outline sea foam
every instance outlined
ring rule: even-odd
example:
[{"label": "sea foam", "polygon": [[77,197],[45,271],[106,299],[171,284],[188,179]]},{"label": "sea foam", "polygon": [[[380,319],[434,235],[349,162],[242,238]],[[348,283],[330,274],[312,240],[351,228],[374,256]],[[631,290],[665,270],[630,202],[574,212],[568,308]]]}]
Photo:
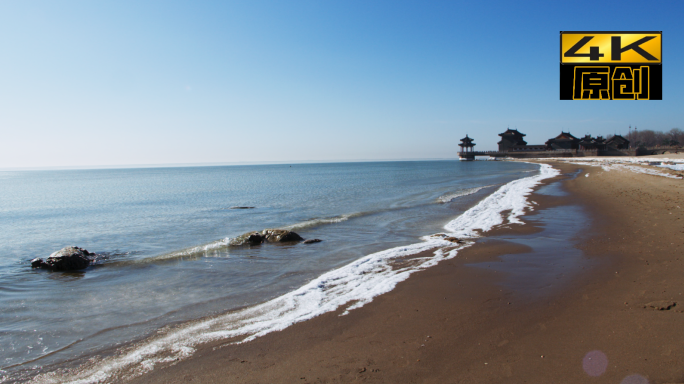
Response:
[{"label": "sea foam", "polygon": [[[371,254],[342,267],[328,272],[293,291],[258,305],[206,319],[190,322],[175,328],[168,327],[161,330],[156,335],[121,350],[115,355],[86,363],[77,370],[64,374],[55,372],[39,375],[32,380],[37,383],[89,383],[125,380],[153,369],[156,365],[175,362],[192,355],[198,344],[237,337],[237,343],[249,341],[272,332],[282,330],[296,323],[310,319],[325,313],[340,309],[343,315],[370,302],[377,296],[388,292],[415,272],[434,266],[441,261],[455,257],[459,249],[472,245],[472,240],[458,246],[438,236],[425,236],[420,243],[394,248]],[[521,223],[520,216],[532,208],[526,198],[542,180],[556,176],[560,173],[547,164],[541,164],[539,174],[507,183],[445,226],[449,236],[455,236],[466,240],[473,239],[503,223]],[[401,260],[408,257],[408,262],[396,263]]]}]

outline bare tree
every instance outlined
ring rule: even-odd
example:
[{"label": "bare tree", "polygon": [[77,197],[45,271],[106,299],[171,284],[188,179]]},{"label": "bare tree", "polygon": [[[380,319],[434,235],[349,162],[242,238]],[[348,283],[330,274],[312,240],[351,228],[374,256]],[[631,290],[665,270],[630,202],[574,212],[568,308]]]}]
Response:
[{"label": "bare tree", "polygon": [[684,132],[678,128],[674,128],[667,132],[663,132],[646,129],[632,132],[629,138],[632,147],[645,147],[668,146],[678,146],[683,139],[684,141]]},{"label": "bare tree", "polygon": [[670,141],[670,145],[677,146],[681,144],[684,139],[684,131],[678,128],[672,128],[668,133]]},{"label": "bare tree", "polygon": [[636,135],[637,141],[637,146],[651,147],[659,144],[657,134],[652,130],[645,129],[643,130],[639,130]]}]

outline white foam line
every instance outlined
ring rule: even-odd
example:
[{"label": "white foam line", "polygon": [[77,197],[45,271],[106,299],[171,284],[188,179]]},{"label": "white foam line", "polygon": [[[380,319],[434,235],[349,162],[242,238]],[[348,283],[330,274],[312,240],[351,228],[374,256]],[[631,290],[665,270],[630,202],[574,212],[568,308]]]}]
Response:
[{"label": "white foam line", "polygon": [[[376,296],[389,292],[400,282],[405,280],[413,273],[433,266],[441,261],[455,257],[458,249],[469,246],[471,241],[445,252],[442,248],[456,245],[439,237],[425,236],[423,242],[394,248],[371,254],[342,267],[324,274],[298,289],[259,305],[215,317],[186,324],[178,328],[161,330],[158,335],[136,344],[114,356],[96,362],[84,364],[78,371],[65,375],[53,372],[36,377],[33,381],[37,383],[61,383],[65,382],[83,384],[131,377],[153,369],[156,364],[176,361],[191,355],[198,344],[232,338],[242,338],[237,342],[245,342],[343,307],[343,315],[372,301]],[[519,218],[531,206],[526,199],[533,187],[543,180],[558,175],[559,171],[546,164],[541,164],[539,174],[510,182],[445,226],[451,236],[475,238],[478,231],[486,232],[504,221],[502,214],[507,213],[506,219],[511,223],[521,223]],[[417,253],[437,249],[432,255],[417,257]],[[413,256],[402,263],[395,263],[399,258]]]},{"label": "white foam line", "polygon": [[504,223],[503,212],[510,211],[506,218],[509,223],[521,223],[519,217],[524,214],[525,209],[531,207],[526,197],[541,180],[557,176],[560,172],[547,164],[541,164],[540,173],[535,176],[515,180],[503,186],[462,215],[447,224],[445,228],[457,237],[478,237],[477,231],[487,232],[495,226]]}]

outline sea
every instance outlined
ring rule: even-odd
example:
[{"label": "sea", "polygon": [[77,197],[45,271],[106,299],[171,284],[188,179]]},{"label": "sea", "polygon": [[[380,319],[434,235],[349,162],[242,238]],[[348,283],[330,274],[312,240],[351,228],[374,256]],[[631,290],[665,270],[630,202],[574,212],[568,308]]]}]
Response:
[{"label": "sea", "polygon": [[[110,169],[2,171],[0,179],[0,382],[81,383],[120,381],[192,355],[199,343],[224,339],[241,343],[328,312],[343,309],[341,316],[369,302],[378,295],[389,291],[412,273],[457,255],[457,251],[494,226],[516,222],[531,206],[525,198],[537,183],[558,173],[546,165],[504,161],[411,161],[395,162],[204,166]],[[73,245],[98,254],[96,261],[84,271],[56,272],[31,268],[30,260]],[[295,243],[233,246],[229,241],[245,233],[272,228],[293,230],[304,238],[323,240],[313,244]],[[464,239],[459,245],[446,237]]]}]

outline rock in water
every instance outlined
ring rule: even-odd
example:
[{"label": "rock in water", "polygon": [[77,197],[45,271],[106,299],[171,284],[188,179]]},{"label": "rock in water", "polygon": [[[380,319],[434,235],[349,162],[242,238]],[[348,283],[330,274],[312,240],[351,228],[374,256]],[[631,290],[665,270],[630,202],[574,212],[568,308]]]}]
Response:
[{"label": "rock in water", "polygon": [[265,241],[265,238],[258,232],[251,232],[239,236],[229,241],[229,244],[234,246],[241,245],[259,245]]},{"label": "rock in water", "polygon": [[304,240],[303,238],[296,233],[288,230],[276,229],[265,229],[260,233],[265,237],[266,241],[271,242],[296,242]]},{"label": "rock in water", "polygon": [[39,268],[43,267],[44,263],[43,259],[39,258],[34,258],[36,259],[31,260],[31,264],[32,268]]},{"label": "rock in water", "polygon": [[233,246],[248,245],[259,245],[265,242],[292,242],[305,240],[303,238],[294,232],[286,230],[276,229],[266,229],[260,232],[252,232],[246,233],[230,240],[229,244]]},{"label": "rock in water", "polygon": [[265,240],[263,236],[257,232],[256,232],[249,235],[246,240],[246,243],[250,245],[258,245],[264,242],[264,240]]},{"label": "rock in water", "polygon": [[304,244],[308,244],[317,243],[323,241],[320,239],[308,239],[303,242]]},{"label": "rock in water", "polygon": [[44,261],[38,257],[30,262],[33,268],[41,268],[59,271],[66,271],[83,269],[89,266],[92,260],[96,255],[78,247],[70,246],[53,253]]}]

